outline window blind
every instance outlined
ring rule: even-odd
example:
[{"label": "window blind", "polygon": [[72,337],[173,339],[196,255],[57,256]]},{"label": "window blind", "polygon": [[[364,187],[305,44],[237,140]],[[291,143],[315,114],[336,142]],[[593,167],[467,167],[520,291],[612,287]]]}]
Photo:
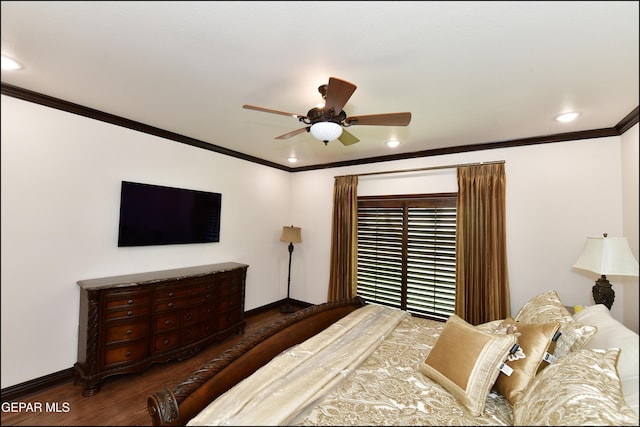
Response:
[{"label": "window blind", "polygon": [[374,302],[406,310],[414,314],[445,321],[455,310],[455,276],[456,194],[434,195],[374,198],[359,198],[358,219],[358,274],[357,294],[369,302]]}]

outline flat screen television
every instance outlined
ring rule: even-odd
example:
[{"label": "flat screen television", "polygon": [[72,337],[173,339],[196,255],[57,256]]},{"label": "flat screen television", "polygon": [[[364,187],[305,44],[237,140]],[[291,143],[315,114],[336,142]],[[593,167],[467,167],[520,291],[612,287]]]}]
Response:
[{"label": "flat screen television", "polygon": [[184,189],[125,181],[122,181],[121,187],[118,247],[181,244],[219,242],[220,231],[221,193]]}]

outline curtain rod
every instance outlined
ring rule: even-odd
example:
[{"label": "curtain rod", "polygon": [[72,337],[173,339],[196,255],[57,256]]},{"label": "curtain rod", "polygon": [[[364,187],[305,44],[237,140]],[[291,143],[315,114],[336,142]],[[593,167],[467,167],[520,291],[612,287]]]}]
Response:
[{"label": "curtain rod", "polygon": [[[354,175],[359,177],[362,176],[376,175],[396,173],[400,173],[421,171],[441,169],[448,169],[469,166],[476,166],[490,164],[501,164],[505,163],[504,159],[499,161],[479,162],[438,166],[427,167],[410,169],[406,169],[385,171],[356,174]],[[353,175],[348,175],[334,176],[334,178],[349,176],[354,176]]]}]

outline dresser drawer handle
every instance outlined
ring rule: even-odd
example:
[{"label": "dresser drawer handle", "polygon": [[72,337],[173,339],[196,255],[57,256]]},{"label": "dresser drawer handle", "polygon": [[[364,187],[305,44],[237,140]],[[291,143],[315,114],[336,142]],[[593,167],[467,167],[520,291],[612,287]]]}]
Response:
[{"label": "dresser drawer handle", "polygon": [[126,332],[126,335],[130,335],[132,334],[132,330],[130,329],[129,328]]},{"label": "dresser drawer handle", "polygon": [[193,313],[189,312],[191,313],[189,313],[185,316],[186,320],[192,320],[193,318]]},{"label": "dresser drawer handle", "polygon": [[125,354],[126,357],[130,357],[131,355],[131,351],[127,351]]},{"label": "dresser drawer handle", "polygon": [[173,307],[173,303],[171,302],[172,303],[168,303],[168,307],[171,308]]},{"label": "dresser drawer handle", "polygon": [[132,316],[133,312],[134,311],[128,311],[127,314],[127,316]]},{"label": "dresser drawer handle", "polygon": [[167,339],[166,338],[163,342],[164,345],[168,345],[169,344],[169,340]]},{"label": "dresser drawer handle", "polygon": [[169,320],[165,320],[164,324],[166,325],[170,325],[171,323],[171,321]]},{"label": "dresser drawer handle", "polygon": [[131,305],[132,303],[133,305],[133,300],[131,299],[130,298],[127,302],[127,304]]},{"label": "dresser drawer handle", "polygon": [[174,293],[173,292],[169,292],[168,296],[171,297],[175,296],[174,295]]}]

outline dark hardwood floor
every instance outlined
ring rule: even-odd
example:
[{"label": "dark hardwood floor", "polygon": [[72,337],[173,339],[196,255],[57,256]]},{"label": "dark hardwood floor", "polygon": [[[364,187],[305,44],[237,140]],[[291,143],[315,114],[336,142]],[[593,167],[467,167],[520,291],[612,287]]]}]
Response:
[{"label": "dark hardwood floor", "polygon": [[[247,316],[247,322],[244,335],[232,335],[224,340],[213,344],[198,354],[187,360],[154,365],[141,373],[106,378],[102,385],[100,392],[90,397],[82,397],[82,387],[71,382],[20,398],[20,402],[31,405],[32,411],[14,412],[2,410],[1,425],[12,426],[24,425],[33,426],[151,426],[151,419],[147,411],[147,398],[155,392],[175,385],[204,363],[238,342],[244,337],[285,316],[277,307],[272,309]],[[51,410],[57,404],[58,412]]]}]

